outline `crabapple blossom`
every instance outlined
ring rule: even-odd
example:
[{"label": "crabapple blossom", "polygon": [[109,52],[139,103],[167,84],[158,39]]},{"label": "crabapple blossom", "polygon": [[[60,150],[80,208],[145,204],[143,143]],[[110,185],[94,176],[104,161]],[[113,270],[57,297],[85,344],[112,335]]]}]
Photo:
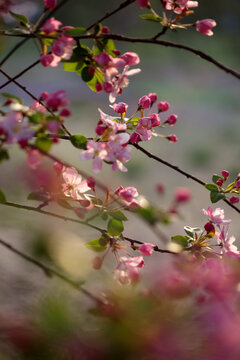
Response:
[{"label": "crabapple blossom", "polygon": [[151,98],[145,95],[146,96],[141,97],[138,102],[139,108],[142,109],[149,109],[151,105]]},{"label": "crabapple blossom", "polygon": [[90,190],[90,188],[89,188],[86,180],[82,180],[82,176],[73,168],[66,168],[62,173],[63,179],[65,183],[63,185],[62,183],[62,188],[63,192],[66,197],[71,197],[76,200],[78,200],[82,199],[81,195],[80,194],[84,193]]},{"label": "crabapple blossom", "polygon": [[151,256],[154,250],[154,245],[150,243],[145,243],[141,245],[138,248],[138,250],[142,255],[147,256]]},{"label": "crabapple blossom", "polygon": [[28,149],[27,152],[27,163],[31,169],[36,169],[39,164],[40,164],[42,160],[42,156],[40,152],[36,149]]},{"label": "crabapple blossom", "polygon": [[172,126],[177,122],[178,116],[174,114],[173,114],[169,116],[165,122],[166,123],[167,123],[171,126]]},{"label": "crabapple blossom", "polygon": [[11,111],[4,117],[2,121],[0,121],[0,128],[5,135],[6,133],[6,143],[9,144],[18,143],[20,144],[22,142],[26,143],[33,137],[34,133],[33,129],[31,129],[31,125],[26,117],[23,119],[22,113],[15,111]]},{"label": "crabapple blossom", "polygon": [[236,183],[236,188],[239,189],[240,187],[240,181],[239,179]]},{"label": "crabapple blossom", "polygon": [[158,112],[163,112],[168,111],[170,106],[169,106],[168,102],[164,101],[160,101],[157,105],[158,109]]},{"label": "crabapple blossom", "polygon": [[118,266],[117,267],[114,271],[114,276],[117,282],[121,285],[129,285],[129,284],[137,282],[139,280],[140,274],[138,268],[144,267],[144,261],[142,256],[134,257],[127,257],[123,256],[125,257],[120,257]]},{"label": "crabapple blossom", "polygon": [[57,3],[57,0],[44,0],[44,4],[46,9],[48,9],[52,10],[56,7]]},{"label": "crabapple blossom", "polygon": [[58,162],[54,162],[53,168],[58,176],[59,175],[67,168],[64,166],[64,165]]},{"label": "crabapple blossom", "polygon": [[43,32],[48,35],[49,34],[50,34],[57,31],[62,24],[63,23],[57,20],[53,17],[49,19],[43,24],[43,25],[41,29],[42,31]]},{"label": "crabapple blossom", "polygon": [[144,8],[148,6],[150,4],[149,0],[137,0],[137,2],[140,7],[140,8]]},{"label": "crabapple blossom", "polygon": [[161,123],[161,121],[158,115],[156,114],[151,114],[147,117],[151,120],[151,126],[154,127],[158,127]]},{"label": "crabapple blossom", "polygon": [[126,103],[121,102],[117,104],[113,104],[112,106],[113,110],[117,113],[122,114],[126,113],[128,106]]},{"label": "crabapple blossom", "polygon": [[73,38],[69,36],[63,35],[60,38],[55,41],[51,49],[53,54],[58,57],[61,58],[66,59],[66,60],[71,58],[73,49],[74,43],[75,42]]},{"label": "crabapple blossom", "polygon": [[209,222],[204,225],[204,229],[205,229],[207,233],[214,232],[215,232],[215,230],[214,225],[210,222]]},{"label": "crabapple blossom", "polygon": [[168,139],[170,143],[174,143],[178,141],[178,139],[176,135],[175,134],[171,134],[171,135],[166,136],[166,139]]},{"label": "crabapple blossom", "polygon": [[135,202],[134,198],[135,198],[139,195],[137,189],[134,187],[128,187],[124,188],[121,186],[120,186],[116,189],[115,193],[119,195],[127,204],[128,205],[130,205],[134,200]]},{"label": "crabapple blossom", "polygon": [[191,197],[191,193],[190,192],[187,188],[183,188],[179,187],[180,188],[176,188],[175,195],[175,199],[176,203],[185,203],[189,201]]},{"label": "crabapple blossom", "polygon": [[133,132],[130,137],[130,142],[133,144],[137,144],[141,139],[140,135],[138,133],[134,132]]},{"label": "crabapple blossom", "polygon": [[162,0],[164,1],[166,10],[173,10],[176,14],[180,14],[188,10],[188,8],[197,7],[198,5],[198,1],[180,0]]},{"label": "crabapple blossom", "polygon": [[223,184],[223,178],[222,180],[221,178],[217,180],[216,183],[218,186],[222,186]]},{"label": "crabapple blossom", "polygon": [[87,150],[83,151],[80,155],[80,159],[83,161],[87,161],[91,159],[93,159],[93,170],[95,173],[99,173],[101,171],[102,167],[102,163],[103,161],[107,156],[106,144],[104,143],[98,143],[92,140],[91,140],[87,142]]},{"label": "crabapple blossom", "polygon": [[208,36],[212,36],[214,34],[212,30],[212,28],[216,26],[217,25],[215,20],[211,19],[203,19],[205,20],[200,20],[196,22],[196,30],[201,33]]},{"label": "crabapple blossom", "polygon": [[49,93],[51,94],[44,92],[46,93],[41,94],[41,99],[44,95],[44,100],[46,101],[46,105],[53,111],[58,111],[60,107],[64,107],[68,105],[71,102],[66,98],[66,94],[65,90],[60,90],[54,93]]},{"label": "crabapple blossom", "polygon": [[224,169],[221,173],[224,178],[227,179],[229,176],[229,172],[225,170]]},{"label": "crabapple blossom", "polygon": [[151,100],[151,107],[157,100],[157,94],[155,93],[150,93],[147,95]]},{"label": "crabapple blossom", "polygon": [[231,196],[229,200],[231,204],[235,204],[239,202],[239,198],[235,196]]},{"label": "crabapple blossom", "polygon": [[121,60],[122,58],[125,62],[125,65],[133,66],[138,64],[140,63],[140,59],[137,53],[131,52],[127,52],[125,53],[121,56]]},{"label": "crabapple blossom", "polygon": [[33,103],[30,107],[31,110],[38,111],[42,113],[45,113],[46,109],[45,107],[36,100],[35,99]]},{"label": "crabapple blossom", "polygon": [[103,258],[98,256],[95,256],[92,260],[92,264],[93,268],[97,270],[101,269],[103,262]]},{"label": "crabapple blossom", "polygon": [[219,208],[216,208],[214,211],[212,207],[208,207],[208,210],[202,209],[203,214],[207,216],[209,219],[210,220],[217,225],[227,225],[231,223],[231,220],[225,220],[224,217],[224,210]]},{"label": "crabapple blossom", "polygon": [[147,117],[145,117],[140,119],[136,127],[136,129],[139,134],[141,138],[141,140],[145,141],[149,141],[152,137],[152,131],[151,133],[152,123],[151,118]]}]

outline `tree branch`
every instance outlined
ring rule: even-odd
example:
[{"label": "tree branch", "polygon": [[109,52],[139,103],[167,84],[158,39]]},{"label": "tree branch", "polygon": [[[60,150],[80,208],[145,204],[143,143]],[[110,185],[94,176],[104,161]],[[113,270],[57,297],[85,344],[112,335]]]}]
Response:
[{"label": "tree branch", "polygon": [[82,287],[81,282],[73,280],[67,276],[50,267],[46,265],[17,249],[5,241],[1,239],[0,240],[0,244],[23,259],[39,268],[49,277],[54,276],[60,279],[72,287],[84,294],[91,299],[99,304],[103,304],[103,300],[102,300],[84,288]]}]

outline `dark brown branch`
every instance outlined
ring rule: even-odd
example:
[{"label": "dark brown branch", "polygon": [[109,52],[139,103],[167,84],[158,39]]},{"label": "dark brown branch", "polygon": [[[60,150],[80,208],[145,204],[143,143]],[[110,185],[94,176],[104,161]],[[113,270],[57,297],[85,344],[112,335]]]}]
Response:
[{"label": "dark brown branch", "polygon": [[9,250],[14,253],[28,262],[33,264],[42,270],[48,277],[54,276],[60,279],[65,282],[72,287],[76,289],[99,304],[103,304],[103,301],[99,298],[84,288],[82,286],[80,281],[75,281],[65,275],[50,267],[46,265],[17,249],[5,241],[1,239],[0,240],[0,244]]},{"label": "dark brown branch", "polygon": [[[191,179],[201,185],[205,187],[206,183],[201,180],[200,179],[181,169],[177,166],[172,164],[153,154],[148,151],[137,144],[134,145],[134,147],[143,153],[148,157],[153,159],[171,168],[181,174],[185,176],[189,179]],[[240,213],[240,209],[239,209],[229,202],[227,199],[222,200],[237,212]]]}]

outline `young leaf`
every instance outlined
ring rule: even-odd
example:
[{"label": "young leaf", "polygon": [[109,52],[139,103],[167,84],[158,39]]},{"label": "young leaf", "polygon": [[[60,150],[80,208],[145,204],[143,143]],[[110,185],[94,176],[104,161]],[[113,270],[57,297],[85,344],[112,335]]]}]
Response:
[{"label": "young leaf", "polygon": [[215,184],[217,180],[222,179],[222,180],[224,179],[220,176],[216,174],[215,174],[212,176],[212,180]]},{"label": "young leaf", "polygon": [[123,232],[124,228],[123,223],[119,220],[115,219],[111,219],[110,221],[109,219],[107,230],[108,228],[108,234],[112,236],[118,236]]},{"label": "young leaf", "polygon": [[224,199],[225,199],[225,195],[219,192],[215,191],[211,191],[210,195],[210,199],[212,203],[216,203],[221,200]]},{"label": "young leaf", "polygon": [[6,198],[2,190],[0,190],[0,203],[4,203],[3,204],[7,202]]},{"label": "young leaf", "polygon": [[85,136],[81,135],[72,135],[71,137],[70,135],[70,140],[73,145],[74,146],[78,148],[86,150],[84,149],[86,149],[86,145],[88,141],[88,140]]},{"label": "young leaf", "polygon": [[172,237],[171,236],[171,240],[175,243],[179,245],[183,248],[188,248],[189,246],[189,238],[187,236],[177,235]]},{"label": "young leaf", "polygon": [[64,62],[63,69],[65,71],[73,72],[80,71],[83,65],[83,61],[81,62]]},{"label": "young leaf", "polygon": [[12,17],[23,25],[26,26],[29,22],[28,18],[23,15],[14,13],[15,12],[10,11],[9,12]]},{"label": "young leaf", "polygon": [[3,92],[5,93],[1,93],[2,96],[8,99],[16,101],[21,104],[23,104],[22,99],[16,96],[9,93]]},{"label": "young leaf", "polygon": [[108,242],[107,238],[102,236],[103,237],[101,237],[97,239],[91,240],[86,243],[85,242],[85,246],[91,250],[95,251],[96,252],[102,252],[106,250]]},{"label": "young leaf", "polygon": [[9,158],[9,154],[7,150],[5,149],[1,149],[0,152],[0,163],[5,160],[8,160]]},{"label": "young leaf", "polygon": [[52,145],[52,140],[47,137],[43,136],[39,137],[38,137],[35,143],[36,147],[43,151],[48,152],[50,149]]},{"label": "young leaf", "polygon": [[92,80],[94,76],[94,74],[89,73],[89,67],[86,66],[82,69],[81,74],[82,79],[84,82],[88,82]]},{"label": "young leaf", "polygon": [[218,186],[214,184],[205,184],[205,188],[211,191],[218,191]]},{"label": "young leaf", "polygon": [[144,14],[139,16],[144,19],[149,21],[153,21],[159,23],[161,23],[163,19],[160,17],[156,16],[152,14]]},{"label": "young leaf", "polygon": [[149,207],[147,208],[138,208],[136,209],[136,213],[138,213],[143,219],[151,224],[153,224],[157,222],[157,219],[156,215],[155,210],[153,207]]},{"label": "young leaf", "polygon": [[128,220],[126,216],[120,211],[117,211],[113,212],[109,212],[108,214],[113,218],[117,220],[123,221],[127,221]]},{"label": "young leaf", "polygon": [[187,235],[191,237],[191,239],[192,237],[193,239],[196,232],[199,236],[202,231],[200,228],[193,228],[189,226],[185,226],[184,229]]},{"label": "young leaf", "polygon": [[71,36],[79,36],[86,33],[86,29],[82,27],[76,27],[72,29],[68,29],[64,31],[65,34]]}]

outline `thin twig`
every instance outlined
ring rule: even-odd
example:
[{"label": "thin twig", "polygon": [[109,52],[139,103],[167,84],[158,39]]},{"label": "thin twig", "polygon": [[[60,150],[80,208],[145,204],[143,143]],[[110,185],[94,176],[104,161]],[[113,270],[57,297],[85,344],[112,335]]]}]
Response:
[{"label": "thin twig", "polygon": [[[151,153],[137,144],[134,145],[134,147],[143,153],[150,158],[151,158],[171,168],[181,174],[191,179],[201,185],[205,187],[206,183],[198,178],[187,172],[179,168],[178,166],[174,165]],[[240,209],[239,209],[229,202],[227,199],[222,200],[237,212],[240,213]]]},{"label": "thin twig", "polygon": [[48,277],[54,276],[62,280],[72,287],[76,289],[90,298],[99,304],[103,304],[103,301],[99,298],[84,288],[82,286],[80,281],[77,281],[73,280],[67,276],[48,266],[35,259],[21,251],[17,249],[5,241],[1,239],[0,240],[0,244],[12,252],[16,254],[28,262],[32,263],[33,264],[42,270]]}]

